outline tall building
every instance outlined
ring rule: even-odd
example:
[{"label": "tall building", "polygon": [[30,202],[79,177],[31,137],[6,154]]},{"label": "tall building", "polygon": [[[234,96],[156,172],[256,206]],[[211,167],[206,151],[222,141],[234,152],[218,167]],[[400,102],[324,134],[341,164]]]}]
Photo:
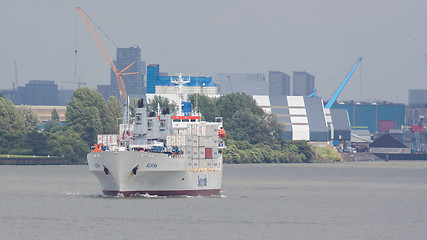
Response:
[{"label": "tall building", "polygon": [[289,96],[290,94],[290,77],[288,74],[278,71],[269,71],[269,94],[270,96],[275,95]]},{"label": "tall building", "polygon": [[305,72],[294,71],[293,74],[293,90],[292,95],[295,96],[306,96],[312,93],[313,91],[314,85],[314,81],[315,77],[312,75],[304,71]]},{"label": "tall building", "polygon": [[[145,62],[141,60],[141,49],[138,47],[130,47],[128,48],[117,48],[117,54],[116,61],[114,61],[118,71],[122,71],[127,68],[124,72],[125,73],[131,73],[133,74],[122,75],[122,78],[125,84],[128,95],[132,98],[139,98],[145,95],[144,77],[145,69]],[[113,95],[120,98],[117,78],[115,73],[111,69],[111,83]],[[128,69],[127,67],[130,65],[131,65]]]},{"label": "tall building", "polygon": [[58,85],[54,81],[40,80],[29,80],[31,81],[24,86],[26,87],[18,87],[17,92],[14,103],[16,105],[24,104],[25,105],[47,105],[54,106],[59,104],[59,96]]},{"label": "tall building", "polygon": [[213,80],[218,88],[218,94],[226,94],[238,92],[245,93],[249,95],[269,95],[269,86],[264,74],[258,73],[216,73]]}]

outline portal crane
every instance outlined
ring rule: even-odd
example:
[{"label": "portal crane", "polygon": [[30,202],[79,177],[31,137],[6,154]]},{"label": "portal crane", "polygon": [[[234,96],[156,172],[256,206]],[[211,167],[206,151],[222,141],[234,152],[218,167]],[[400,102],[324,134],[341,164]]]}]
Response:
[{"label": "portal crane", "polygon": [[350,78],[357,67],[362,60],[362,59],[360,56],[354,66],[345,79],[341,84],[334,94],[325,106],[326,109],[330,109],[340,94]]},{"label": "portal crane", "polygon": [[125,71],[131,67],[135,62],[133,62],[128,66],[123,69],[124,70],[119,71],[118,70],[109,54],[101,40],[94,29],[88,18],[81,8],[77,6],[78,7],[76,7],[91,35],[102,54],[114,72],[117,78],[118,82],[119,91],[121,100],[124,101],[127,99],[127,92],[125,84],[121,75],[138,74],[138,72],[128,73],[124,73],[124,71]]}]

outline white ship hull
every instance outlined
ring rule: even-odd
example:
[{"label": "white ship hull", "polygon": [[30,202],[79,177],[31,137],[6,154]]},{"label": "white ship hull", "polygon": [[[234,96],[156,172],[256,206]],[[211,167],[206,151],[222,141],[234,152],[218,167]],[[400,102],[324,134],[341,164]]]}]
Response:
[{"label": "white ship hull", "polygon": [[87,155],[87,158],[90,171],[96,176],[101,186],[104,195],[122,195],[126,197],[139,194],[146,194],[163,196],[170,195],[188,195],[192,196],[203,195],[216,195],[220,192],[222,180],[222,156],[219,155],[215,163],[210,167],[199,168],[199,166],[208,166],[205,159],[200,159],[198,165],[194,168],[194,159],[189,159],[184,156],[174,157],[164,153],[160,153],[129,151],[103,151],[99,152],[92,152]]}]

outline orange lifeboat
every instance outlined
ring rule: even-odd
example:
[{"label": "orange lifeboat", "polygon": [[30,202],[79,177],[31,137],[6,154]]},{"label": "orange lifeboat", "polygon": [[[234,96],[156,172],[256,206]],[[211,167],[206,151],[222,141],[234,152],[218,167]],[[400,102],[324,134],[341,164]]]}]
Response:
[{"label": "orange lifeboat", "polygon": [[220,127],[218,134],[220,138],[225,138],[226,137],[226,133],[225,129],[221,128]]},{"label": "orange lifeboat", "polygon": [[101,152],[102,150],[102,148],[98,148],[103,146],[98,146],[98,144],[93,145],[96,147],[91,151],[94,152]]}]

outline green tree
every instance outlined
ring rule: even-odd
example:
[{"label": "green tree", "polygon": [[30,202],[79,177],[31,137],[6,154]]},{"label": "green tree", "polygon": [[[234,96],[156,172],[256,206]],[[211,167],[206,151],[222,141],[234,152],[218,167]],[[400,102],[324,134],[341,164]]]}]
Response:
[{"label": "green tree", "polygon": [[39,129],[40,124],[39,123],[37,114],[36,114],[28,107],[20,107],[22,108],[18,108],[18,112],[21,116],[23,118],[25,126],[24,133],[25,134],[32,132]]},{"label": "green tree", "polygon": [[23,148],[28,149],[30,149],[34,155],[46,155],[48,150],[47,137],[42,133],[37,132],[39,131],[33,130],[34,131],[30,132],[24,136]]},{"label": "green tree", "polygon": [[118,125],[119,121],[118,121],[121,117],[122,119],[122,113],[121,104],[119,100],[114,96],[110,96],[110,97],[107,101],[107,105],[109,110],[109,114],[110,114],[112,119],[114,119],[114,120],[115,126],[114,124],[113,130],[108,134],[118,134],[119,130],[119,126]]},{"label": "green tree", "polygon": [[259,107],[257,105],[256,101],[250,96],[243,93],[235,93],[231,94],[224,95],[219,98],[216,103],[218,113],[220,113],[223,118],[224,122],[229,120],[239,111],[248,111],[256,115],[260,116],[264,116],[265,112]]},{"label": "green tree", "polygon": [[89,145],[93,145],[97,139],[97,135],[102,134],[102,123],[100,113],[96,107],[90,106],[92,107],[85,107],[80,110],[81,116],[75,119],[72,126],[70,126],[71,130],[75,132],[80,134],[81,138]]},{"label": "green tree", "polygon": [[50,151],[51,155],[61,157],[61,156],[72,159],[75,162],[86,162],[86,155],[89,151],[89,148],[85,141],[83,141],[79,134],[74,132],[68,131],[61,132],[57,132],[49,135],[48,142],[47,140],[48,145],[51,150]]},{"label": "green tree", "polygon": [[57,112],[55,108],[54,108],[51,114],[51,120],[54,121],[60,121],[58,112]]},{"label": "green tree", "polygon": [[171,113],[176,111],[177,109],[177,105],[173,102],[169,102],[169,100],[168,98],[156,95],[155,95],[152,100],[148,102],[147,106],[147,110],[156,111],[156,113],[159,105],[161,109],[169,108],[169,109]]},{"label": "green tree", "polygon": [[21,144],[25,130],[25,124],[24,120],[16,108],[9,99],[0,98],[0,152],[7,152],[12,149],[17,147]]},{"label": "green tree", "polygon": [[96,140],[96,136],[99,134],[117,133],[117,127],[116,120],[109,110],[107,103],[103,99],[101,94],[86,87],[84,88],[80,88],[74,91],[71,101],[67,107],[66,116],[67,124],[71,130],[80,134],[83,140],[92,145]]},{"label": "green tree", "polygon": [[190,101],[192,105],[193,110],[196,110],[196,107],[198,112],[202,113],[203,118],[207,121],[211,122],[215,121],[215,117],[219,117],[220,115],[216,106],[217,99],[215,98],[211,98],[205,95],[197,94],[192,94],[190,97]]},{"label": "green tree", "polygon": [[66,129],[66,127],[62,125],[59,119],[59,115],[56,110],[55,107],[51,114],[51,119],[45,123],[43,130],[45,132],[49,132],[53,133],[59,131],[65,131]]}]

